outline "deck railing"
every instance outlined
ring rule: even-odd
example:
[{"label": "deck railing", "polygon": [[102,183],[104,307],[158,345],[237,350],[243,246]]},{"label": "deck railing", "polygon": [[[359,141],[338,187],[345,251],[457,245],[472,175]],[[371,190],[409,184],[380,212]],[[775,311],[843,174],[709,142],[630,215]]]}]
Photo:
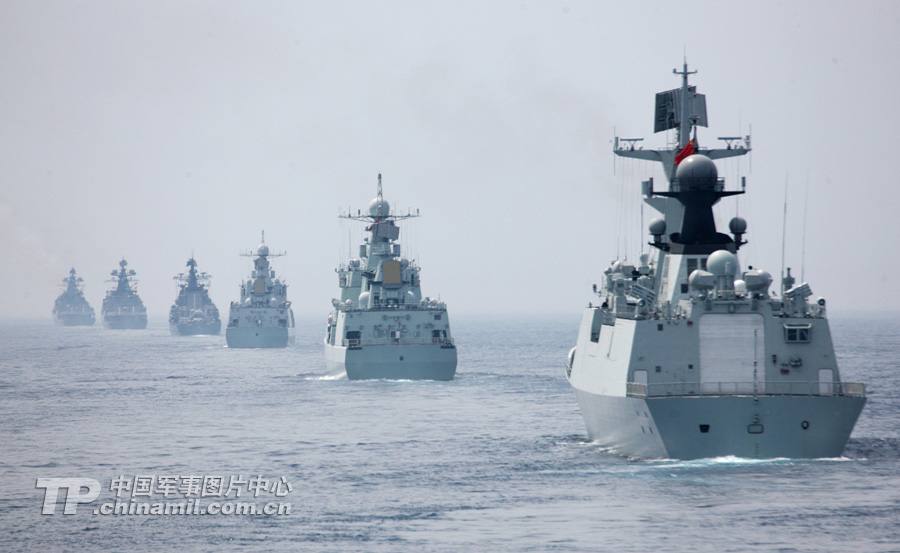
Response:
[{"label": "deck railing", "polygon": [[865,385],[861,383],[847,382],[759,381],[761,382],[748,382],[662,383],[648,384],[628,381],[626,391],[628,396],[633,397],[703,396],[734,396],[738,395],[791,396],[832,396],[865,397]]}]

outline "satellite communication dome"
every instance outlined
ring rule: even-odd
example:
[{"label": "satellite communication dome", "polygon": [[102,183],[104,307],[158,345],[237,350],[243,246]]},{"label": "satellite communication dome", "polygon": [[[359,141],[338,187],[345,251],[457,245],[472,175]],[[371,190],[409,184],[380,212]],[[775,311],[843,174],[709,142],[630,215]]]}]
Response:
[{"label": "satellite communication dome", "polygon": [[734,234],[745,234],[747,227],[747,223],[745,219],[741,217],[736,216],[730,220],[729,225],[730,231]]},{"label": "satellite communication dome", "polygon": [[384,217],[388,216],[390,211],[390,207],[388,202],[382,198],[376,197],[370,202],[369,207],[369,212],[370,216],[375,217]]},{"label": "satellite communication dome", "polygon": [[712,189],[715,185],[718,177],[717,169],[713,161],[706,156],[700,154],[696,154],[686,158],[678,165],[675,175],[677,179],[688,181],[688,188],[700,188],[704,189],[708,188]]},{"label": "satellite communication dome", "polygon": [[655,218],[649,222],[649,230],[650,234],[656,236],[664,234],[666,231],[666,224],[664,220],[660,218]]},{"label": "satellite communication dome", "polygon": [[734,254],[725,250],[718,250],[711,254],[707,260],[707,268],[710,273],[717,276],[733,275],[736,273],[738,265],[737,258]]},{"label": "satellite communication dome", "polygon": [[260,256],[267,256],[269,253],[269,247],[264,244],[260,244],[257,250],[257,254]]}]

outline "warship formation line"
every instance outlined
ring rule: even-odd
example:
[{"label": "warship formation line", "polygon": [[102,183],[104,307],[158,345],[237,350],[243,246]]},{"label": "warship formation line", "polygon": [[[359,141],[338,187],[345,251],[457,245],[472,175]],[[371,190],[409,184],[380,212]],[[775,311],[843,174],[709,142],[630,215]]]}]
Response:
[{"label": "warship formation line", "polygon": [[136,290],[135,271],[127,268],[127,261],[123,258],[119,263],[120,269],[111,272],[112,279],[109,281],[116,285],[107,292],[102,304],[102,315],[103,327],[111,329],[144,329],[147,325],[147,311]]},{"label": "warship formation line", "polygon": [[282,348],[294,342],[295,334],[295,322],[291,304],[287,299],[287,284],[275,276],[275,272],[270,266],[269,258],[286,255],[282,253],[271,253],[266,243],[263,231],[261,242],[255,253],[247,252],[240,254],[245,257],[253,257],[254,267],[249,279],[241,284],[239,301],[231,302],[226,330],[226,343],[229,348]]},{"label": "warship formation line", "polygon": [[654,133],[676,128],[677,146],[662,150],[635,149],[636,139],[616,139],[615,155],[662,163],[669,184],[665,191],[655,190],[652,179],[643,183],[644,202],[662,215],[649,223],[653,255],[642,253],[636,266],[620,259],[605,270],[598,306],[590,305],[583,313],[576,345],[567,356],[566,375],[576,395],[590,439],[613,451],[629,457],[687,459],[733,456],[744,458],[833,458],[841,455],[866,400],[864,384],[842,381],[836,360],[823,298],[810,303],[811,289],[807,283],[796,284],[789,270],[782,276],[780,294],[771,293],[772,276],[761,269],[741,270],[737,254],[747,230],[747,221],[737,216],[728,223],[731,236],[717,231],[712,208],[722,198],[743,193],[745,189],[727,191],[713,160],[746,154],[750,151],[749,138],[725,137],[726,149],[704,149],[697,140],[697,127],[707,126],[705,97],[688,84],[689,72],[685,61],[680,88],[657,94]]},{"label": "warship formation line", "polygon": [[170,310],[169,321],[171,335],[220,335],[221,323],[218,310],[210,298],[208,292],[210,277],[206,272],[197,272],[197,263],[192,256],[185,265],[190,269],[186,276],[183,272],[172,278],[178,283],[178,294],[175,301]]},{"label": "warship formation line", "polygon": [[359,257],[336,269],[341,297],[332,300],[334,310],[328,317],[324,346],[327,371],[333,375],[346,375],[349,380],[374,379],[451,380],[455,375],[457,364],[457,350],[451,334],[446,305],[441,301],[421,296],[419,269],[415,261],[402,257],[397,221],[419,216],[393,214],[389,204],[382,196],[381,177],[379,173],[377,195],[369,204],[367,214],[345,215],[340,217],[365,223],[369,236],[360,246]]},{"label": "warship formation line", "polygon": [[[684,63],[679,88],[657,94],[654,132],[675,131],[676,143],[662,150],[637,149],[638,139],[615,139],[614,155],[661,163],[667,182],[664,190],[656,190],[652,178],[642,183],[643,201],[661,215],[649,223],[651,253],[640,253],[636,264],[620,258],[604,271],[601,287],[593,286],[600,302],[584,309],[577,340],[566,361],[566,377],[574,391],[590,439],[613,452],[632,457],[686,459],[732,456],[744,458],[829,458],[841,455],[866,401],[865,385],[842,380],[831,339],[824,298],[811,301],[812,289],[807,283],[797,283],[788,270],[780,276],[780,291],[772,291],[773,277],[763,269],[742,268],[738,256],[749,225],[741,216],[730,219],[727,234],[718,231],[712,209],[721,199],[745,193],[746,181],[728,190],[714,161],[748,154],[751,137],[723,137],[726,148],[701,147],[697,129],[708,126],[705,97],[688,83],[691,72]],[[323,348],[328,373],[352,379],[452,380],[457,368],[457,352],[444,302],[421,295],[420,266],[401,255],[398,221],[419,215],[393,213],[383,194],[379,174],[377,193],[365,212],[340,217],[367,224],[358,257],[336,268],[340,293],[328,318]],[[253,272],[241,285],[240,300],[231,303],[225,339],[229,348],[283,348],[294,341],[295,321],[286,285],[270,266],[270,259],[284,254],[271,253],[263,240],[253,254]],[[171,333],[219,333],[218,311],[208,298],[208,275],[196,272],[196,262],[191,258],[169,317]],[[124,258],[102,305],[101,318],[105,328],[147,328],[147,314]],[[52,311],[56,325],[93,324],[94,317],[73,268]]]}]

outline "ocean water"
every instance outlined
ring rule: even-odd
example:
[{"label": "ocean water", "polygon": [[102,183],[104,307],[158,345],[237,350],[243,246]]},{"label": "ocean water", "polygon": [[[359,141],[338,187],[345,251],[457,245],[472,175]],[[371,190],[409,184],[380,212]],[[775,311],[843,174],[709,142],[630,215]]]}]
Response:
[{"label": "ocean water", "polygon": [[[143,551],[475,552],[711,551],[868,552],[900,551],[900,315],[832,316],[832,327],[843,378],[866,383],[869,399],[842,459],[756,461],[731,458],[690,461],[638,461],[613,455],[588,442],[577,405],[564,376],[564,359],[576,336],[580,313],[567,318],[452,318],[459,353],[458,377],[452,382],[357,382],[323,377],[322,320],[299,321],[297,346],[279,350],[227,350],[223,337],[172,337],[161,322],[144,331],[111,331],[100,328],[55,328],[47,322],[1,323],[0,334],[0,551]],[[116,499],[110,484],[121,476],[261,478],[290,484],[291,490],[280,497],[265,492],[257,499],[291,503],[290,515],[102,515],[93,510]],[[62,495],[53,515],[41,515],[44,490],[36,488],[37,478],[88,478],[103,484],[99,499],[62,515]]]}]

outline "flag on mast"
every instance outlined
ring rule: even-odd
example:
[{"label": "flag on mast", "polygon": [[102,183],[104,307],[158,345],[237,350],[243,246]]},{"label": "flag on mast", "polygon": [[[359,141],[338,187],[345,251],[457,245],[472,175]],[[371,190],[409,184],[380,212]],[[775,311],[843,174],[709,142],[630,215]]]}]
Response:
[{"label": "flag on mast", "polygon": [[676,156],[674,161],[674,165],[677,166],[684,159],[694,154],[695,140],[691,139],[688,143]]}]

